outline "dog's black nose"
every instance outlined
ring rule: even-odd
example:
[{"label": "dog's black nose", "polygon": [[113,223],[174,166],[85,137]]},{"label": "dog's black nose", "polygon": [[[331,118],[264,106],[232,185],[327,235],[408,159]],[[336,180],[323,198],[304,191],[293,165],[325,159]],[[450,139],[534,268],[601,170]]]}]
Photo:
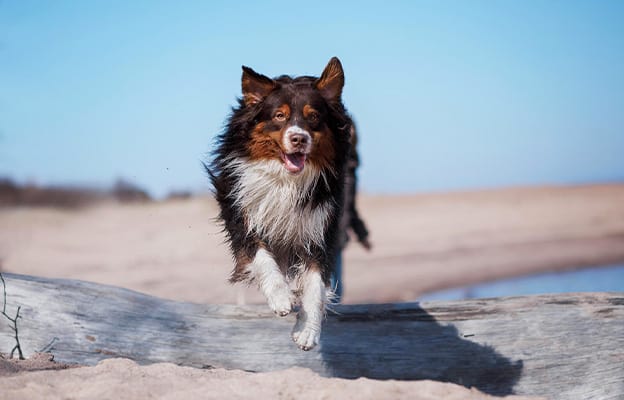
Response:
[{"label": "dog's black nose", "polygon": [[291,134],[289,139],[293,146],[299,146],[306,145],[308,142],[309,136],[307,135],[297,133],[295,134]]}]

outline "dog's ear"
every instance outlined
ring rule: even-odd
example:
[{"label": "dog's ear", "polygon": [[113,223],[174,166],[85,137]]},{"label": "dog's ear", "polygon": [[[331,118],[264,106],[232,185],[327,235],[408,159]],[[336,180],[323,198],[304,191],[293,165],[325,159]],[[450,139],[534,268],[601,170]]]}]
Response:
[{"label": "dog's ear", "polygon": [[315,82],[315,86],[320,92],[325,99],[331,102],[339,102],[341,99],[342,90],[344,85],[344,72],[341,63],[337,57],[333,57],[326,66],[320,78]]},{"label": "dog's ear", "polygon": [[254,105],[261,102],[270,92],[276,88],[277,84],[275,81],[263,75],[256,72],[252,69],[242,65],[243,74],[242,72],[242,87],[243,99],[246,106]]}]

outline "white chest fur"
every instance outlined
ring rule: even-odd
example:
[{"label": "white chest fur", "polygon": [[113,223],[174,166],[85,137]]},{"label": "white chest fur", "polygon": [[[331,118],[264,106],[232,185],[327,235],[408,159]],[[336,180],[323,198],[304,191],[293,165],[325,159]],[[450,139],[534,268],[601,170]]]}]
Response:
[{"label": "white chest fur", "polygon": [[228,165],[239,178],[238,183],[231,194],[236,205],[244,211],[246,218],[248,233],[256,233],[264,240],[270,243],[297,244],[307,249],[312,244],[323,246],[324,234],[330,214],[329,204],[325,203],[313,208],[309,200],[312,190],[319,180],[325,179],[318,169],[311,165],[306,165],[304,169],[300,174],[294,175],[288,172],[278,160],[269,160],[257,161],[235,160]]}]

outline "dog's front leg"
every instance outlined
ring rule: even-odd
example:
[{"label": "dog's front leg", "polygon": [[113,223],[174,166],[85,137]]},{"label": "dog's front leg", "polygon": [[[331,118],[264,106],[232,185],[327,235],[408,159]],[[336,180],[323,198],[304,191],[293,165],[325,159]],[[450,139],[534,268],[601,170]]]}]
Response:
[{"label": "dog's front leg", "polygon": [[253,260],[247,268],[253,280],[257,282],[262,293],[266,296],[269,307],[280,316],[285,316],[289,314],[292,308],[294,297],[285,278],[271,253],[263,248],[259,248]]},{"label": "dog's front leg", "polygon": [[301,308],[297,316],[297,321],[292,332],[292,337],[295,342],[301,349],[306,351],[311,349],[319,343],[322,321],[323,321],[326,301],[326,289],[320,273],[317,269],[309,269],[304,272],[301,282],[302,287],[301,302]]}]

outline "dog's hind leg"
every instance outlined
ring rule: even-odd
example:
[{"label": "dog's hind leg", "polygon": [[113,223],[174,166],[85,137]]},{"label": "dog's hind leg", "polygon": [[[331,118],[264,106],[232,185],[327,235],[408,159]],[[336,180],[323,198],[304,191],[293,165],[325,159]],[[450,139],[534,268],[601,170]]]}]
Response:
[{"label": "dog's hind leg", "polygon": [[285,278],[271,253],[263,248],[259,248],[253,260],[247,267],[251,278],[257,282],[262,293],[266,296],[269,306],[274,312],[280,316],[286,316],[291,312],[294,296]]},{"label": "dog's hind leg", "polygon": [[297,316],[297,321],[292,332],[292,337],[295,342],[301,349],[306,351],[311,349],[319,343],[322,321],[323,321],[326,301],[326,289],[323,280],[319,271],[315,269],[308,269],[304,274],[301,281],[302,287],[301,304],[301,308]]}]

